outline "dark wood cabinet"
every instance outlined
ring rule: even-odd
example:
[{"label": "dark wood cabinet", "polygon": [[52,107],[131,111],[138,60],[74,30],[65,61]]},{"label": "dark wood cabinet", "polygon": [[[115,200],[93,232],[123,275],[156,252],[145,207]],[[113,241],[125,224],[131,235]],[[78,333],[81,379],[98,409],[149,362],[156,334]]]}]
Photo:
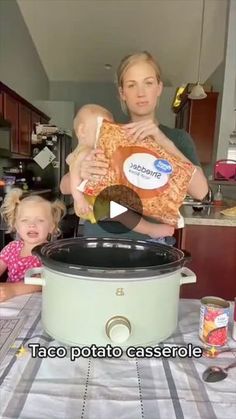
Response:
[{"label": "dark wood cabinet", "polygon": [[23,155],[29,156],[31,153],[31,110],[24,105],[23,104],[19,104],[19,153]]},{"label": "dark wood cabinet", "polygon": [[4,93],[0,92],[0,116],[3,116],[3,94]]},{"label": "dark wood cabinet", "polygon": [[11,123],[11,152],[19,155],[27,157],[31,156],[31,136],[34,126],[36,122],[47,123],[49,122],[50,118],[12,90],[7,86],[0,81],[0,115],[2,110],[3,118],[7,120]]},{"label": "dark wood cabinet", "polygon": [[210,163],[212,159],[216,119],[218,92],[208,92],[206,99],[196,100],[191,100],[186,95],[181,104],[176,112],[176,128],[183,128],[191,135],[196,145],[199,159],[201,163]]},{"label": "dark wood cabinet", "polygon": [[205,296],[217,296],[225,299],[232,300],[236,295],[236,227],[221,226],[187,225],[183,230],[181,248],[190,252],[192,260],[186,265],[196,273],[197,281],[195,284],[189,284],[181,286],[181,297],[186,298],[201,298]]},{"label": "dark wood cabinet", "polygon": [[176,241],[175,245],[173,245],[177,248],[181,249],[182,244],[182,240],[183,228],[179,229],[176,229],[174,233],[174,237]]},{"label": "dark wood cabinet", "polygon": [[19,152],[18,131],[19,109],[19,104],[17,100],[13,97],[7,93],[3,92],[3,103],[4,109],[3,116],[4,114],[4,119],[8,120],[11,124],[11,151],[15,153]]}]

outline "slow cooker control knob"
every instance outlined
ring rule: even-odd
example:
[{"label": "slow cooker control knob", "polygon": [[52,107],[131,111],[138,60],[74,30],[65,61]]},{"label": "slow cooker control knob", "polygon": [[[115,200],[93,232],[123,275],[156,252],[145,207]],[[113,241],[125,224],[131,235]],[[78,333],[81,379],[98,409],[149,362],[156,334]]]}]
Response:
[{"label": "slow cooker control knob", "polygon": [[114,316],[107,321],[105,329],[106,329],[106,333],[110,340],[115,343],[120,344],[121,344],[128,340],[129,337],[131,333],[131,325],[129,321],[126,317],[120,316]]}]

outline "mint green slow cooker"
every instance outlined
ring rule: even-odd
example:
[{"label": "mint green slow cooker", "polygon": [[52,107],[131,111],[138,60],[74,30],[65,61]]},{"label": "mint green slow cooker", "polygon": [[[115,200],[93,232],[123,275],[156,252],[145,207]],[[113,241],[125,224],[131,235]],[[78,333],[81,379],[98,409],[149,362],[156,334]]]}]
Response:
[{"label": "mint green slow cooker", "polygon": [[[76,238],[60,240],[37,247],[32,252],[42,260],[43,267],[28,270],[25,277],[25,284],[42,284],[42,323],[46,332],[61,343],[79,346],[92,345],[103,346],[108,345],[125,347],[139,345],[146,346],[156,344],[170,336],[177,326],[180,284],[196,282],[196,276],[191,270],[185,267],[186,257],[181,250],[160,244],[137,240],[105,238]],[[36,273],[41,273],[41,278],[31,277]]]}]

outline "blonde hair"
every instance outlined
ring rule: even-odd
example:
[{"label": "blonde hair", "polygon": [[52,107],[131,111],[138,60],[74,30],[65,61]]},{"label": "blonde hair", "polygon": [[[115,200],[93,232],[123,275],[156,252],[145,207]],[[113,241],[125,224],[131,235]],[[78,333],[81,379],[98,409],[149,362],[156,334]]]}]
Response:
[{"label": "blonde hair", "polygon": [[59,224],[60,221],[66,213],[66,208],[62,201],[58,200],[58,199],[53,202],[47,200],[38,195],[30,195],[26,197],[23,196],[23,191],[18,188],[13,188],[6,196],[0,210],[2,217],[8,226],[8,232],[15,232],[15,227],[16,221],[18,208],[21,203],[33,202],[38,203],[45,203],[49,204],[51,208],[51,212],[53,223],[54,228],[53,229],[52,234],[57,235],[60,233]]},{"label": "blonde hair", "polygon": [[94,116],[98,115],[100,116],[101,115],[108,118],[109,120],[113,120],[113,116],[110,111],[109,111],[105,108],[99,105],[95,104],[86,104],[79,109],[76,114],[73,121],[73,127],[76,134],[77,130],[77,129],[80,123],[84,113],[87,112],[91,114],[89,115],[94,115]]},{"label": "blonde hair", "polygon": [[[160,67],[158,63],[150,53],[146,51],[142,51],[137,53],[131,54],[124,57],[121,61],[117,69],[116,76],[116,83],[118,87],[119,88],[123,88],[123,83],[124,75],[129,68],[133,65],[139,62],[144,62],[148,63],[152,66],[155,71],[156,76],[158,83],[161,81],[161,71]],[[119,98],[123,112],[127,114],[127,107],[125,103],[119,95]]]}]

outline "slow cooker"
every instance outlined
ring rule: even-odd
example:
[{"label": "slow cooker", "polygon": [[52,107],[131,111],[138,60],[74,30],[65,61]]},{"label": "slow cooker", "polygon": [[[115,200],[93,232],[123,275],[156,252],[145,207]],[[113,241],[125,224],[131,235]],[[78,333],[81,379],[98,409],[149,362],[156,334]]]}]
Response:
[{"label": "slow cooker", "polygon": [[[84,346],[91,345],[103,346],[109,344],[113,346],[118,345],[122,347],[142,345],[143,346],[157,344],[171,335],[177,326],[180,284],[196,282],[196,275],[184,265],[188,258],[183,251],[163,244],[137,240],[109,238],[74,238],[60,240],[42,245],[33,249],[33,253],[41,259],[43,264],[43,268],[33,268],[27,271],[25,277],[25,284],[42,284],[42,323],[46,332],[60,342],[70,345]],[[40,273],[40,277],[32,276]]]}]

